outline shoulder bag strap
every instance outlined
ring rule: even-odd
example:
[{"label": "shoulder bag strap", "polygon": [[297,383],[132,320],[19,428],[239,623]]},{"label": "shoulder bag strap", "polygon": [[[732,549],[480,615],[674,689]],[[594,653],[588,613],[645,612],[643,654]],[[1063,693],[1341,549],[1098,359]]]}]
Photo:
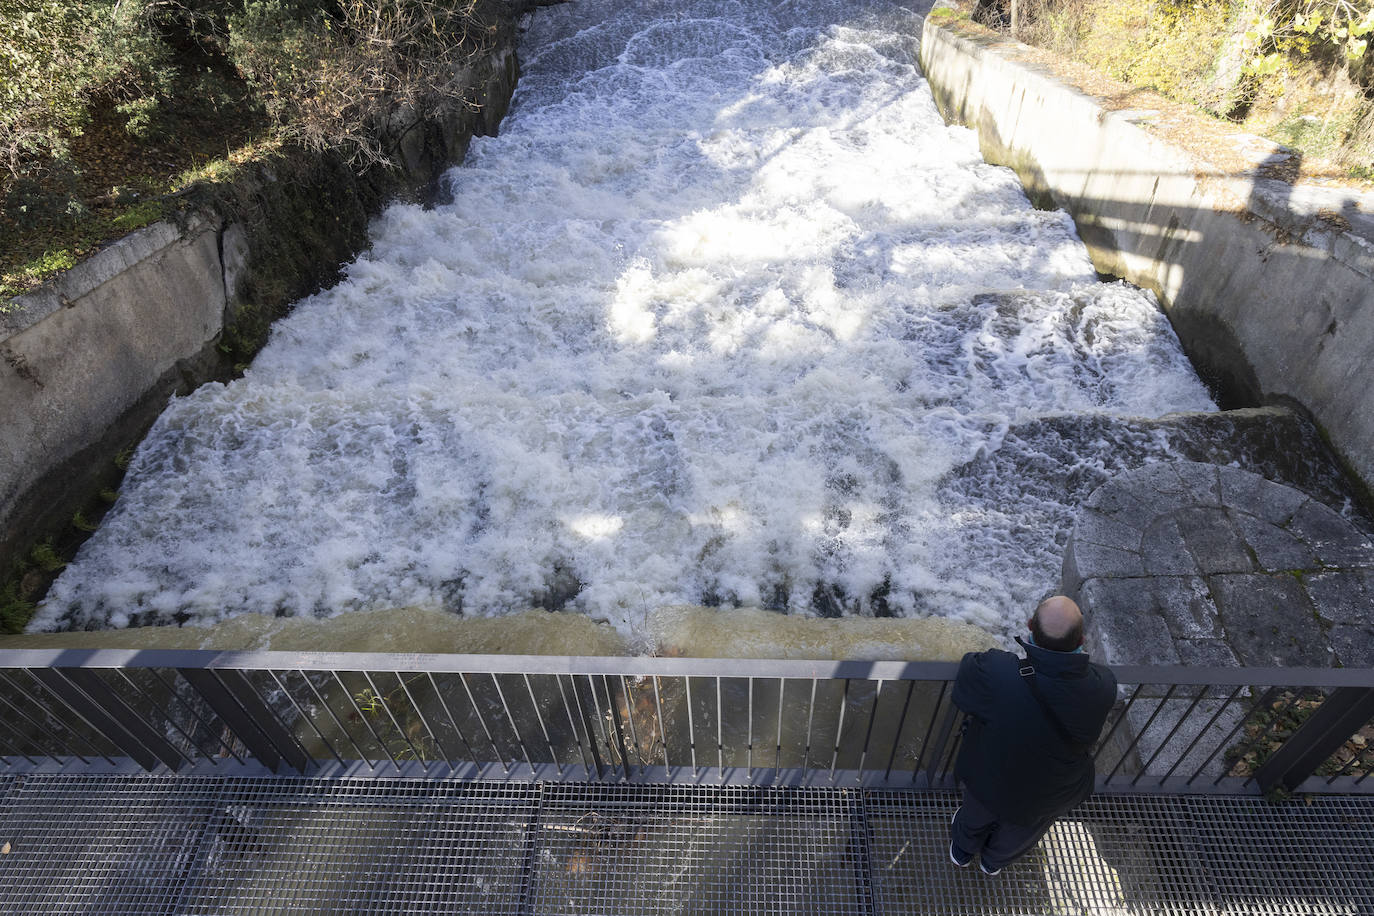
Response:
[{"label": "shoulder bag strap", "polygon": [[1045,699],[1039,688],[1035,678],[1035,670],[1029,659],[1024,659],[1019,672],[1050,723],[1064,744],[1076,753],[1086,753],[1092,745],[1079,742],[1073,738]]}]

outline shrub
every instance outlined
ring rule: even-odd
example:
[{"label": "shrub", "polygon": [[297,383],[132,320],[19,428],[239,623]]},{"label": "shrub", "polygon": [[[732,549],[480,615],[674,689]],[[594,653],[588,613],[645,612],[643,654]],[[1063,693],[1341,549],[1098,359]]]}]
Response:
[{"label": "shrub", "polygon": [[378,161],[384,158],[378,132],[392,112],[407,109],[423,116],[448,106],[470,104],[462,66],[481,49],[484,33],[476,18],[473,0],[340,0],[332,4],[307,0],[247,0],[240,11],[228,16],[228,48],[231,59],[248,80],[283,138],[313,148],[344,148],[355,160]]},{"label": "shrub", "polygon": [[65,161],[68,139],[80,133],[89,120],[91,101],[100,98],[119,108],[133,123],[135,130],[146,130],[171,77],[170,52],[155,26],[155,0],[0,0],[0,165],[12,176],[43,174],[54,164]]},{"label": "shrub", "polygon": [[1120,0],[976,0],[975,18],[995,28],[1010,28],[1014,2],[1019,26],[1016,37],[1088,64],[1119,79],[1198,106],[1297,148],[1303,155],[1324,157],[1344,167],[1348,176],[1369,180],[1374,164],[1374,0],[1151,0],[1139,5]]}]

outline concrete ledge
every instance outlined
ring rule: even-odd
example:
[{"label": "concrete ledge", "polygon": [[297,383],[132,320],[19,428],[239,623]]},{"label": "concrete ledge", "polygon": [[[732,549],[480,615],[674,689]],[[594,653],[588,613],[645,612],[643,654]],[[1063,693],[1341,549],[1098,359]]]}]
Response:
[{"label": "concrete ledge", "polygon": [[1292,401],[1308,409],[1367,489],[1374,486],[1374,300],[1374,223],[1368,201],[1349,191],[1289,184],[1263,175],[1285,155],[1273,144],[1251,135],[1230,133],[1223,167],[1171,141],[1150,125],[1193,117],[1214,135],[1220,128],[1198,116],[1152,110],[1114,110],[1110,103],[1067,85],[1038,63],[1030,49],[963,23],[939,24],[926,20],[921,47],[921,65],[946,119],[976,128],[986,159],[1015,168],[1033,199],[1047,200],[1071,212],[1098,269],[1156,292],[1192,361],[1227,406]]}]

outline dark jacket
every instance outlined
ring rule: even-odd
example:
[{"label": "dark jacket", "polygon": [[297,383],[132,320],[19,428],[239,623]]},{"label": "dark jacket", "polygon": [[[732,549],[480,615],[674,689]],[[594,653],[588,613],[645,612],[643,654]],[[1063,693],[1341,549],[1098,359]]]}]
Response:
[{"label": "dark jacket", "polygon": [[967,729],[956,765],[956,775],[973,795],[1000,818],[1023,827],[1063,814],[1093,793],[1094,767],[1087,747],[1097,740],[1116,696],[1117,680],[1109,669],[1091,663],[1087,654],[1058,652],[1022,643],[1035,669],[1039,690],[1078,747],[1066,744],[1019,673],[1022,658],[997,649],[964,655],[957,673],[952,696],[954,703],[970,715]]}]

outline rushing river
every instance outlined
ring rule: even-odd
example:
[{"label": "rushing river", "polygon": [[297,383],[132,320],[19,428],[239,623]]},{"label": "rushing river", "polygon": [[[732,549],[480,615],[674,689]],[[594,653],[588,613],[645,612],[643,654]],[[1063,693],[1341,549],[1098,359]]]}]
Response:
[{"label": "rushing river", "polygon": [[[760,606],[802,614],[940,615],[1005,632],[1057,578],[1065,526],[1081,493],[1028,492],[994,455],[1018,447],[1011,464],[1051,460],[1090,470],[1111,466],[1131,443],[1088,436],[1047,457],[1013,434],[1022,424],[1066,414],[1141,416],[1214,409],[1151,297],[1124,285],[1099,283],[1067,214],[1033,210],[1011,172],[983,163],[973,133],[943,124],[916,64],[920,15],[894,2],[781,2],[583,0],[538,12],[523,40],[520,92],[498,138],[475,139],[466,163],[449,174],[455,202],[431,210],[396,204],[375,221],[372,246],[338,286],[299,303],[242,379],[174,400],[134,458],[117,506],[52,589],[34,628],[99,628],[255,614],[315,616],[386,607],[438,608],[494,616],[541,604],[609,620],[634,643],[655,607],[684,604]],[[1148,433],[1137,434],[1139,456],[1167,453]]]}]

